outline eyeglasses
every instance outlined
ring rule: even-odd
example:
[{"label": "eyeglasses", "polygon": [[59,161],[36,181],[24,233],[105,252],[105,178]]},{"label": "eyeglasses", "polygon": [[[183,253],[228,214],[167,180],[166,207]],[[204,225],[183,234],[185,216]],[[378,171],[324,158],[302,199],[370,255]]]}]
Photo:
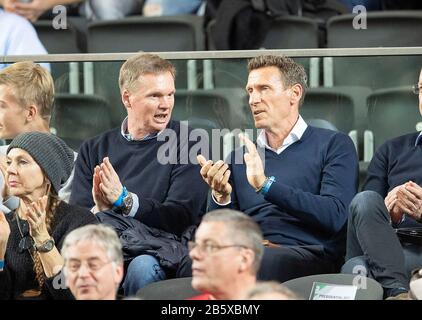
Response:
[{"label": "eyeglasses", "polygon": [[412,86],[412,92],[417,95],[419,95],[422,91],[422,86],[418,85],[420,84],[416,84]]},{"label": "eyeglasses", "polygon": [[197,248],[199,253],[201,254],[205,254],[209,255],[226,248],[237,247],[241,248],[248,249],[248,247],[243,245],[238,244],[228,245],[218,245],[209,243],[199,244],[195,242],[191,241],[188,242],[188,246],[189,252],[190,252],[196,248]]},{"label": "eyeglasses", "polygon": [[35,242],[34,240],[30,234],[30,229],[29,224],[27,220],[21,220],[17,215],[16,217],[17,225],[20,233],[21,235],[21,239],[18,245],[19,249],[19,252],[22,253],[27,250],[35,248],[34,247]]},{"label": "eyeglasses", "polygon": [[[95,260],[88,260],[86,263],[85,261],[86,267],[90,272],[94,272],[94,273],[99,271],[104,267],[109,264],[113,262],[111,261],[107,261],[107,262],[97,259],[93,259]],[[67,261],[65,264],[67,271],[71,273],[75,273],[79,272],[81,267],[84,263],[78,260],[70,260],[72,261]]]}]

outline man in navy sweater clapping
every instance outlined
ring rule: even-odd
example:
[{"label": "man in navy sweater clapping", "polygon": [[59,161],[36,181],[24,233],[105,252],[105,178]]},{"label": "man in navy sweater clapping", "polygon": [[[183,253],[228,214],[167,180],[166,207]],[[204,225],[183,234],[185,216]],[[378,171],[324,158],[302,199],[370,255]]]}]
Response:
[{"label": "man in navy sweater clapping", "polygon": [[[343,267],[343,273],[360,273],[364,271],[368,276],[376,279],[384,287],[384,297],[398,299],[407,298],[411,270],[422,267],[422,244],[418,243],[412,243],[410,238],[401,243],[395,232],[395,228],[422,228],[422,133],[415,132],[386,141],[375,153],[368,168],[367,178],[363,187],[364,191],[355,196],[351,204],[348,231],[346,263]],[[412,90],[419,96],[419,110],[422,115],[422,71],[421,69],[418,82]]]},{"label": "man in navy sweater clapping", "polygon": [[[191,161],[182,161],[194,144],[186,139],[181,138],[183,131],[188,135],[191,130],[186,125],[170,119],[174,104],[175,82],[175,69],[170,62],[152,54],[141,54],[128,59],[123,65],[120,71],[119,82],[122,100],[128,115],[124,120],[120,128],[115,128],[83,143],[75,166],[75,174],[70,203],[89,208],[94,212],[113,210],[125,216],[134,218],[147,226],[180,237],[184,230],[197,222],[200,213],[204,211],[207,195],[207,186],[202,180],[198,172],[200,167]],[[134,258],[129,264],[123,285],[125,295],[134,295],[139,289],[152,282],[166,279],[168,275],[157,259],[150,254],[143,254]],[[169,248],[168,252],[173,255],[175,248]]]},{"label": "man in navy sweater clapping", "polygon": [[282,282],[293,278],[320,273],[330,273],[339,271],[345,250],[347,209],[357,189],[358,171],[357,155],[352,141],[347,135],[334,131],[308,126],[299,113],[299,108],[303,101],[305,94],[307,77],[304,68],[288,57],[266,55],[251,59],[248,64],[249,75],[246,89],[249,94],[249,102],[256,128],[262,129],[257,139],[257,146],[244,136],[241,137],[247,147],[237,149],[231,154],[227,162],[206,160],[202,155],[198,156],[198,160],[202,167],[200,172],[204,180],[210,185],[212,192],[211,209],[229,207],[242,211],[254,218],[262,230],[266,247],[258,278],[265,280],[276,280]]}]

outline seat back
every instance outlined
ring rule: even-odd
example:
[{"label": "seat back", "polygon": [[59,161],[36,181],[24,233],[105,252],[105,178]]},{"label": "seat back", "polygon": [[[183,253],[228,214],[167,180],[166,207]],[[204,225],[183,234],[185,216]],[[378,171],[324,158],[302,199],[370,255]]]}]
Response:
[{"label": "seat back", "polygon": [[155,52],[170,51],[194,51],[203,49],[202,22],[202,17],[191,15],[184,15],[181,16],[147,17],[139,16],[133,16],[118,20],[94,22],[88,26],[88,52],[93,53],[151,51]]},{"label": "seat back", "polygon": [[290,16],[280,17],[274,19],[264,40],[260,47],[267,49],[287,49],[310,48],[318,48],[319,44],[318,23],[313,19],[304,17]]},{"label": "seat back", "polygon": [[157,282],[152,283],[139,290],[136,295],[139,298],[143,300],[184,300],[195,296],[201,293],[192,288],[191,283],[193,278],[189,277],[185,278],[180,278],[165,280]]},{"label": "seat back", "polygon": [[[387,11],[383,12],[370,12],[366,13],[367,29],[354,29],[354,21],[355,15],[351,14],[334,17],[327,22],[327,47],[332,48],[381,47],[414,47],[422,45],[422,11]],[[354,85],[358,83],[375,89],[408,85],[414,77],[415,69],[422,65],[422,56],[386,56],[382,57],[333,57],[333,68],[326,68],[327,72],[332,72],[333,81],[334,85]]]},{"label": "seat back", "polygon": [[70,94],[57,94],[55,98],[55,104],[52,117],[51,125],[52,131],[65,141],[73,150],[78,150],[81,143],[85,140],[112,128],[112,124],[109,111],[110,107],[106,101],[100,97],[92,95]]},{"label": "seat back", "polygon": [[422,11],[384,11],[380,12],[366,12],[367,24],[367,28],[356,28],[354,21],[356,14],[348,14],[332,17],[327,22],[327,46],[331,48],[370,47],[397,47],[418,46],[422,46],[422,39],[420,35],[422,32]]},{"label": "seat back", "polygon": [[[78,44],[78,31],[70,20],[67,21],[67,29],[54,29],[53,24],[53,20],[39,20],[34,22],[34,26],[41,41],[49,54],[63,54],[80,53],[81,51]],[[69,92],[70,74],[70,64],[62,62],[58,63],[50,63],[52,76],[55,82],[55,86],[56,92]]]},{"label": "seat back", "polygon": [[349,274],[317,274],[319,275],[314,275],[302,277],[290,280],[282,283],[288,288],[302,298],[309,299],[315,282],[325,283],[335,285],[356,285],[358,288],[356,293],[355,300],[383,300],[383,287],[376,281],[366,277]]},{"label": "seat back", "polygon": [[222,129],[226,128],[232,130],[237,128],[242,129],[251,124],[250,115],[246,93],[244,89],[238,88],[229,88],[225,89],[219,88],[218,89],[202,90],[177,90],[175,97],[175,106],[171,117],[175,120],[187,120],[192,117],[200,118],[214,122],[218,128]]},{"label": "seat back", "polygon": [[55,29],[53,26],[53,20],[39,20],[33,23],[33,24],[41,41],[49,54],[61,54],[80,53],[77,41],[77,31],[70,22],[68,24],[66,29]]},{"label": "seat back", "polygon": [[311,88],[307,91],[304,102],[300,109],[301,114],[305,120],[312,119],[324,119],[336,127],[340,131],[350,135],[360,153],[363,149],[363,132],[366,127],[366,100],[371,91],[369,88],[356,86],[340,86],[328,88],[323,87],[317,88]]},{"label": "seat back", "polygon": [[417,131],[422,130],[422,120],[418,104],[418,96],[412,93],[411,86],[402,87],[380,90],[373,92],[368,98],[368,129],[372,131],[374,142],[374,151],[387,140],[398,136]]}]

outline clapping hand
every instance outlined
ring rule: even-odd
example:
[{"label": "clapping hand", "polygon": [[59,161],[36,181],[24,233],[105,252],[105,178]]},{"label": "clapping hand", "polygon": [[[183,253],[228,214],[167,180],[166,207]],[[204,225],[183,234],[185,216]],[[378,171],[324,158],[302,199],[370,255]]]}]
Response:
[{"label": "clapping hand", "polygon": [[246,147],[248,152],[245,152],[244,158],[246,165],[246,173],[249,184],[256,190],[262,187],[266,179],[265,172],[264,174],[263,164],[256,147],[254,143],[248,138],[242,134],[239,134],[239,139],[244,143]]},{"label": "clapping hand", "polygon": [[30,227],[30,231],[31,235],[37,243],[42,242],[50,237],[47,229],[46,220],[46,211],[48,199],[47,194],[36,201],[31,203],[26,206],[26,217]]},{"label": "clapping hand", "polygon": [[101,211],[110,209],[120,196],[123,190],[123,186],[121,182],[119,177],[113,167],[108,157],[106,157],[100,165],[96,167],[94,171],[93,182],[93,187],[92,192],[94,201],[98,210]]}]

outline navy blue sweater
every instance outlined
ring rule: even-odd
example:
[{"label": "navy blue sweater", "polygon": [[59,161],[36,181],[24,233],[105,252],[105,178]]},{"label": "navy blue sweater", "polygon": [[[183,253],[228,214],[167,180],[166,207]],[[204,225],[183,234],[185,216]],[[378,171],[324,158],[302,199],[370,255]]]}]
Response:
[{"label": "navy blue sweater", "polygon": [[[73,182],[70,203],[89,208],[94,206],[92,195],[92,179],[95,166],[101,163],[104,157],[109,157],[110,161],[117,173],[123,185],[131,192],[136,194],[139,198],[140,206],[135,218],[149,226],[157,228],[179,235],[190,225],[197,223],[198,217],[205,209],[208,188],[200,175],[200,166],[188,163],[187,156],[194,142],[188,142],[188,139],[180,138],[180,122],[170,121],[168,127],[177,135],[177,142],[171,145],[172,152],[165,155],[175,154],[175,164],[161,164],[158,160],[158,151],[169,150],[167,141],[159,141],[155,138],[141,141],[127,141],[121,134],[120,128],[113,129],[82,143],[75,166],[75,174]],[[188,132],[187,126],[183,132]]]},{"label": "navy blue sweater", "polygon": [[[348,136],[334,131],[308,126],[300,140],[291,145],[279,155],[270,150],[266,149],[265,154],[265,176],[275,176],[276,180],[272,185],[266,195],[257,194],[247,181],[245,164],[235,164],[230,166],[232,172],[230,181],[233,188],[231,207],[242,211],[253,217],[260,226],[265,238],[272,242],[288,246],[305,245],[322,245],[327,253],[337,257],[344,254],[345,246],[346,224],[348,213],[348,207],[357,190],[358,172],[358,161],[354,145]],[[232,153],[230,162],[234,164],[234,157],[240,157]],[[245,151],[241,148],[234,151],[243,153]],[[213,208],[218,207],[214,202]]]},{"label": "navy blue sweater", "polygon": [[[374,156],[368,168],[367,177],[363,189],[368,190],[377,191],[384,199],[388,193],[396,186],[401,185],[411,180],[422,187],[422,144],[415,146],[416,139],[420,133],[412,133],[389,140],[379,147]],[[412,219],[406,217],[405,221],[399,226],[402,227],[416,225],[420,227],[421,225]]]}]

